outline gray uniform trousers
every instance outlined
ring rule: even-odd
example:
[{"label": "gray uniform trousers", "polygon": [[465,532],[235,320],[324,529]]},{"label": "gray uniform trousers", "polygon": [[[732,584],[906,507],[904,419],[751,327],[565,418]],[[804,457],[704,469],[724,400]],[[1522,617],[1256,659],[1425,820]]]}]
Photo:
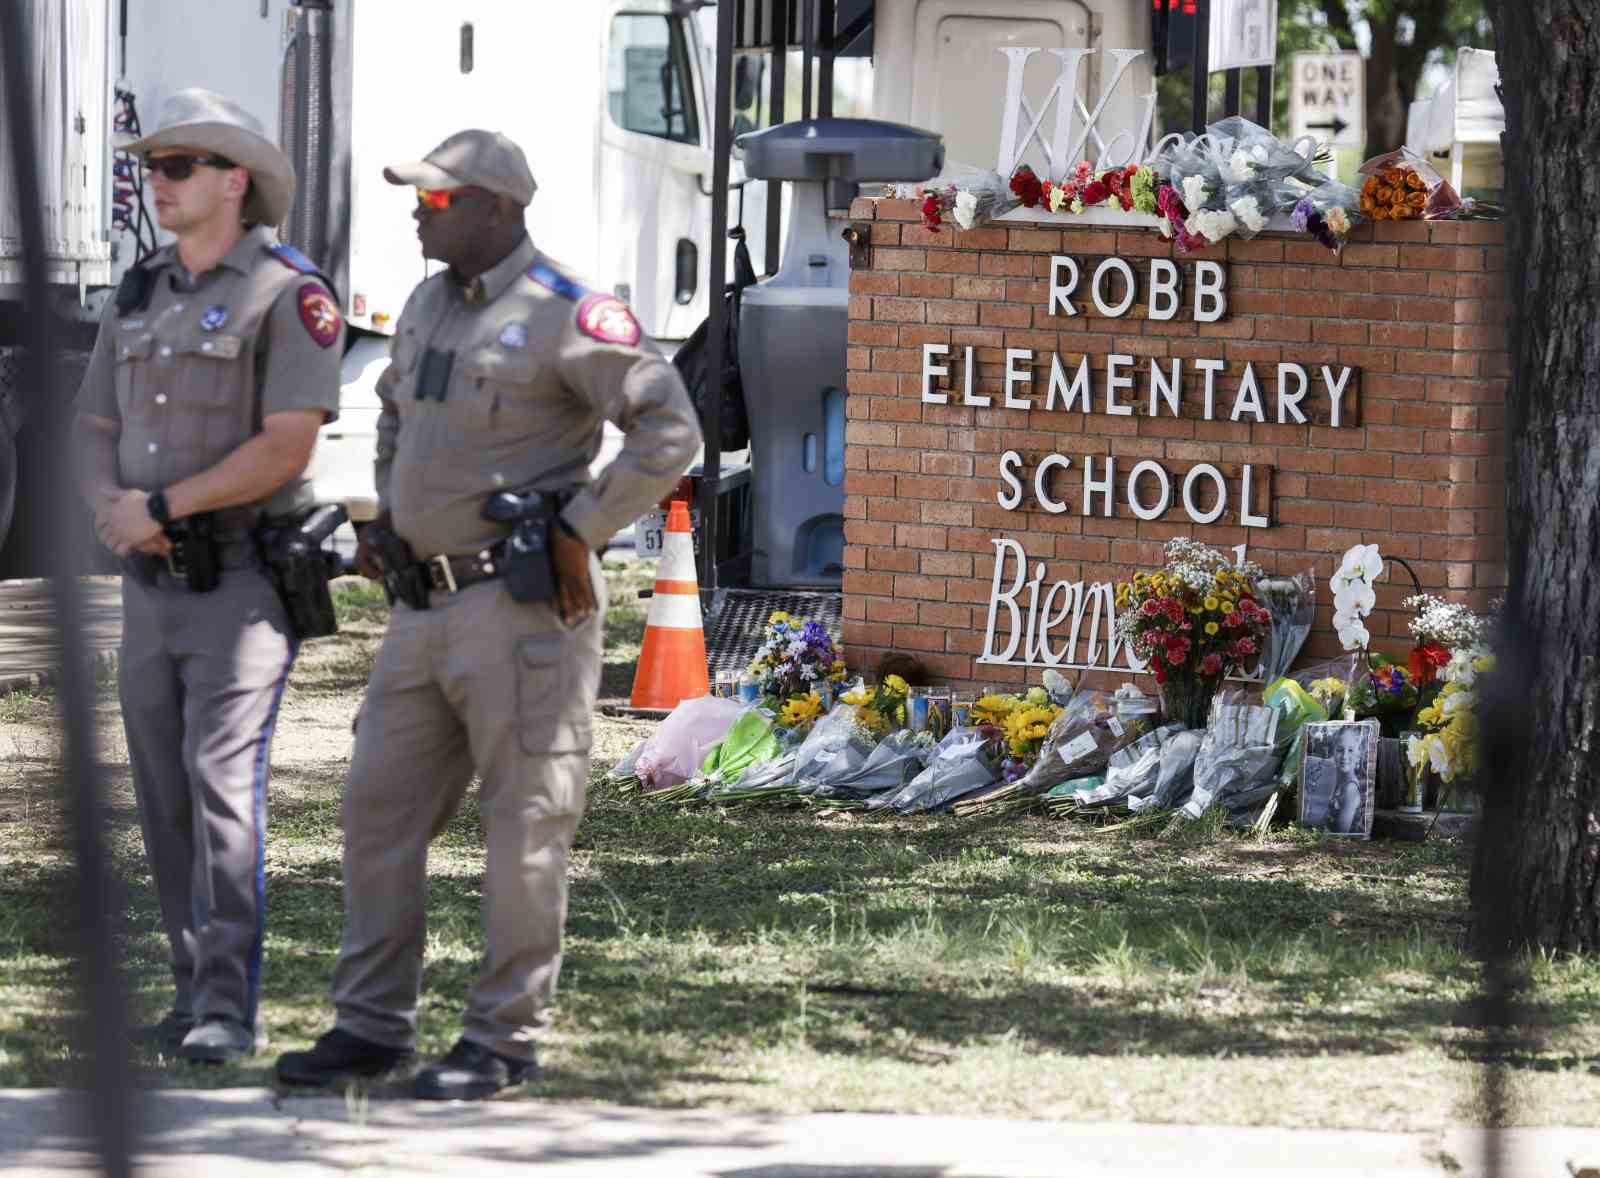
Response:
[{"label": "gray uniform trousers", "polygon": [[591,561],[599,608],[585,623],[565,629],[549,605],[513,603],[500,579],[473,585],[455,594],[434,593],[425,612],[395,604],[362,707],[344,806],[344,934],[333,989],[339,1027],[366,1040],[396,1047],[414,1045],[426,926],[426,862],[428,842],[449,822],[477,768],[487,851],[483,896],[484,956],[465,1013],[464,1037],[510,1058],[530,1059],[559,975],[567,895],[568,855],[586,800],[593,706],[598,692],[603,636],[604,580]]},{"label": "gray uniform trousers", "polygon": [[282,604],[264,571],[249,567],[226,570],[214,592],[192,593],[164,571],[152,587],[123,577],[124,624],[119,671],[121,704],[145,845],[170,946],[176,989],[175,1011],[198,1018],[221,1014],[253,1027],[257,1010],[264,917],[264,847],[269,749],[279,704],[296,649]]}]

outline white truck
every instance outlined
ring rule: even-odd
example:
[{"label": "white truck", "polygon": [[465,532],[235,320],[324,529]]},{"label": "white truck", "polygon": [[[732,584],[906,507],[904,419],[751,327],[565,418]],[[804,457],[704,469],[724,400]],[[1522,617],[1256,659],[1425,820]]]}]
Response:
[{"label": "white truck", "polygon": [[[282,236],[320,262],[337,285],[351,331],[342,373],[341,416],[320,437],[312,469],[321,497],[346,502],[354,519],[371,517],[376,377],[405,297],[429,271],[416,249],[409,193],[382,181],[385,163],[417,157],[454,130],[475,124],[503,131],[524,147],[540,188],[528,215],[533,239],[583,276],[629,300],[649,335],[669,344],[685,338],[706,315],[711,224],[715,6],[672,0],[119,0],[25,0],[34,32],[31,58],[55,83],[41,121],[53,276],[62,313],[79,324],[78,345],[87,348],[108,290],[138,255],[134,233],[112,229],[115,208],[129,211],[131,177],[107,149],[115,111],[136,113],[148,131],[172,91],[196,84],[223,92],[253,112],[295,160],[301,190]],[[835,109],[942,131],[950,161],[992,168],[1005,46],[1143,48],[1151,41],[1148,0],[839,0],[835,27],[867,28],[872,62],[850,71],[841,58],[835,76],[853,80],[856,103]],[[741,0],[737,63],[734,117],[741,130],[767,123],[775,4],[788,9],[791,47],[825,10],[819,0]],[[16,278],[15,193],[0,206],[0,577],[20,574],[4,549],[22,404],[10,355]],[[758,274],[777,269],[765,256],[768,183],[750,183],[730,203],[730,220],[743,218]],[[1103,126],[1132,120],[1151,79],[1148,56],[1125,78]],[[785,118],[800,115],[801,64],[790,52]],[[1097,102],[1102,54],[1085,70],[1083,99]],[[1027,68],[1043,80],[1051,68],[1042,53]]]}]

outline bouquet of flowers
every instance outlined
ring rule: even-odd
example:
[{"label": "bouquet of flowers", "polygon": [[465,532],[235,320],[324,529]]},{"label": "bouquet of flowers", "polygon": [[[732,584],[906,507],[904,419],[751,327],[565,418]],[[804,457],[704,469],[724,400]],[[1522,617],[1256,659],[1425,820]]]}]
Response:
[{"label": "bouquet of flowers", "polygon": [[950,164],[939,177],[919,185],[893,185],[895,196],[919,201],[924,226],[932,232],[942,228],[946,217],[952,218],[961,229],[972,229],[1017,206],[1018,201],[997,172]]},{"label": "bouquet of flowers", "polygon": [[1422,157],[1404,147],[1368,160],[1357,171],[1365,177],[1360,194],[1360,211],[1376,220],[1439,219],[1452,217],[1464,211],[1463,203],[1450,184]]},{"label": "bouquet of flowers", "polygon": [[1327,180],[1303,195],[1295,196],[1296,189],[1289,190],[1284,200],[1291,205],[1291,223],[1297,231],[1306,233],[1335,254],[1341,253],[1346,239],[1351,231],[1361,220],[1362,198],[1356,190],[1335,180]]},{"label": "bouquet of flowers", "polygon": [[748,667],[763,697],[781,700],[810,692],[814,685],[823,680],[842,680],[845,674],[845,665],[838,650],[822,624],[815,621],[797,619],[782,610],[769,615],[763,641]]},{"label": "bouquet of flowers", "polygon": [[1371,660],[1376,664],[1354,684],[1349,696],[1349,701],[1357,719],[1375,718],[1379,721],[1383,737],[1396,738],[1407,725],[1418,703],[1418,689],[1406,668],[1390,662],[1381,655],[1374,655]]},{"label": "bouquet of flowers", "polygon": [[1478,743],[1479,727],[1476,711],[1478,678],[1494,671],[1495,658],[1486,646],[1474,645],[1455,652],[1443,673],[1443,686],[1435,701],[1419,711],[1416,718],[1421,732],[1410,737],[1406,751],[1411,764],[1419,768],[1426,764],[1445,782],[1472,777],[1478,765]]},{"label": "bouquet of flowers", "polygon": [[1462,604],[1450,602],[1430,594],[1417,594],[1402,600],[1402,607],[1413,611],[1416,616],[1407,625],[1416,643],[1408,659],[1409,670],[1419,687],[1430,687],[1438,681],[1440,673],[1450,661],[1451,652],[1482,645],[1488,622]]},{"label": "bouquet of flowers", "polygon": [[1236,565],[1221,552],[1191,540],[1177,537],[1166,544],[1166,565],[1152,573],[1140,573],[1116,588],[1118,633],[1154,671],[1168,717],[1192,728],[1204,727],[1214,692],[1229,672],[1250,662],[1258,653],[1272,616],[1259,604],[1256,586],[1263,571],[1251,561]]},{"label": "bouquet of flowers", "polygon": [[853,707],[856,724],[866,732],[881,736],[906,723],[905,702],[910,690],[905,678],[891,673],[878,686],[869,689],[864,683],[858,683],[852,691],[840,697],[840,703]]}]

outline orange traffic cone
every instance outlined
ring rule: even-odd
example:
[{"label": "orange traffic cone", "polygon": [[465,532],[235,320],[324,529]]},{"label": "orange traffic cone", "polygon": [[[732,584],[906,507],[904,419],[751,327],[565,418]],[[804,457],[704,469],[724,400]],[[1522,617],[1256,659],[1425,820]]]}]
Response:
[{"label": "orange traffic cone", "polygon": [[647,615],[646,627],[631,696],[631,708],[672,710],[684,699],[706,696],[710,690],[689,512],[684,500],[672,500],[665,531],[664,547]]}]

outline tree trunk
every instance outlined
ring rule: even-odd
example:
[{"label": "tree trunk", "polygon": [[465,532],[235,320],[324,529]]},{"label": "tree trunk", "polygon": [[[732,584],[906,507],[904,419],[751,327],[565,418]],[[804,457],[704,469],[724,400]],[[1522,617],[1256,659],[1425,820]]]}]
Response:
[{"label": "tree trunk", "polygon": [[1370,52],[1365,64],[1366,133],[1368,137],[1364,155],[1369,159],[1399,147],[1405,139],[1407,107],[1402,103],[1398,78],[1399,48],[1395,40],[1398,27],[1398,15],[1392,14],[1382,19],[1368,18],[1371,35]]},{"label": "tree trunk", "polygon": [[1506,751],[1488,788],[1473,885],[1480,939],[1582,952],[1600,950],[1600,523],[1600,256],[1593,231],[1600,218],[1600,128],[1594,97],[1600,90],[1600,17],[1593,0],[1491,0],[1506,116],[1504,151],[1509,225],[1510,385],[1507,397],[1507,547],[1509,587],[1505,613],[1513,637],[1502,660],[1501,690],[1521,717],[1504,710],[1485,714],[1485,741]]}]

